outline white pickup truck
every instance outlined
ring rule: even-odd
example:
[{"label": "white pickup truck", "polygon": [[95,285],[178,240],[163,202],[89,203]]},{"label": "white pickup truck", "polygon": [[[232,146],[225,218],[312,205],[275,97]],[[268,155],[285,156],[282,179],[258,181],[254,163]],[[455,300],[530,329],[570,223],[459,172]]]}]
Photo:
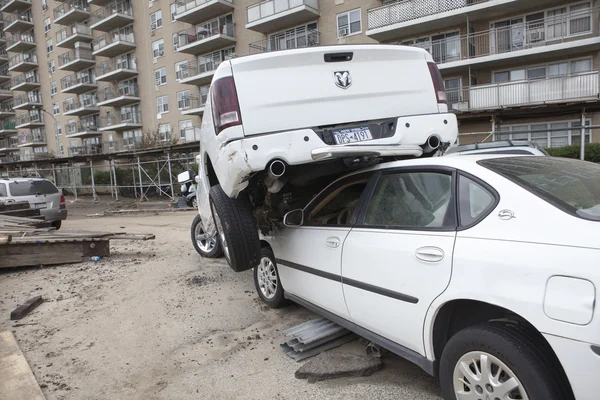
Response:
[{"label": "white pickup truck", "polygon": [[213,257],[224,253],[233,270],[242,271],[255,267],[260,259],[258,228],[267,232],[289,210],[302,207],[331,180],[348,172],[384,161],[430,156],[454,143],[458,134],[456,115],[448,112],[441,75],[430,54],[419,48],[387,45],[348,45],[289,50],[232,59],[222,63],[215,72],[204,114],[200,141],[198,198],[199,214],[192,228],[192,239],[197,250],[204,256]]}]

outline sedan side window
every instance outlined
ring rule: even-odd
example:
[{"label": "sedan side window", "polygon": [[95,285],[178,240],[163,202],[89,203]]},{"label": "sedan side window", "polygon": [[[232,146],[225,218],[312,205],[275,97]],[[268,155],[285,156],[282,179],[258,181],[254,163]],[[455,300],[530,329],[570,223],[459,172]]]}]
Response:
[{"label": "sedan side window", "polygon": [[469,178],[461,175],[459,178],[459,206],[460,222],[461,226],[468,226],[473,224],[484,218],[495,204],[496,200],[493,194],[483,186]]},{"label": "sedan side window", "polygon": [[452,175],[438,172],[402,172],[382,175],[378,182],[366,211],[363,225],[392,227],[412,229],[442,228],[455,227],[455,214],[452,199]]},{"label": "sedan side window", "polygon": [[6,185],[4,183],[0,183],[0,197],[7,197],[7,192]]},{"label": "sedan side window", "polygon": [[350,221],[355,211],[361,196],[368,182],[369,177],[365,177],[358,180],[344,183],[338,186],[324,196],[310,211],[305,225],[318,226],[336,226],[350,225]]}]

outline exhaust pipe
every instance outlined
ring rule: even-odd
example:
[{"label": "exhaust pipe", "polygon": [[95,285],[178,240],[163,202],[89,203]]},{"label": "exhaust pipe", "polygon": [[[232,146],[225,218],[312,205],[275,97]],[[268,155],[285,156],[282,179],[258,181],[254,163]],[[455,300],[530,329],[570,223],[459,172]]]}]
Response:
[{"label": "exhaust pipe", "polygon": [[431,135],[427,140],[425,144],[422,146],[423,150],[424,155],[425,154],[433,152],[439,148],[441,144],[441,140],[439,136],[437,135]]},{"label": "exhaust pipe", "polygon": [[284,174],[286,170],[286,164],[279,160],[273,160],[267,169],[267,173],[264,179],[264,183],[270,193],[278,193],[282,189],[286,182],[286,179],[281,179]]}]

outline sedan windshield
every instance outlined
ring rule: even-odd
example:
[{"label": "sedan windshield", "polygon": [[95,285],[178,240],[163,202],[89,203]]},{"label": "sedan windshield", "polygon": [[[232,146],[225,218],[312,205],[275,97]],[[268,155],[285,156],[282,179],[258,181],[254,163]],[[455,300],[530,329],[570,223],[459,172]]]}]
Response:
[{"label": "sedan windshield", "polygon": [[481,165],[509,179],[557,207],[569,213],[588,220],[600,221],[600,165],[576,160],[545,157],[516,157],[512,158],[499,158],[480,161]]}]

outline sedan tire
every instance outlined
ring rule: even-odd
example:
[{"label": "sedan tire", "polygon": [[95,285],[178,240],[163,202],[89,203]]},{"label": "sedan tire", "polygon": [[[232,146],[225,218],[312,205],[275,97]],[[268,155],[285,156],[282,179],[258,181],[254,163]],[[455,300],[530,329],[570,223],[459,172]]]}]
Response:
[{"label": "sedan tire", "polygon": [[218,239],[218,235],[211,236],[205,232],[200,215],[197,215],[193,221],[191,228],[191,239],[195,249],[202,257],[209,258],[216,258],[221,257],[223,253],[220,242]]},{"label": "sedan tire", "polygon": [[272,308],[281,308],[289,303],[284,297],[284,291],[280,280],[276,262],[274,255],[271,249],[267,247],[263,247],[261,251],[261,257],[260,261],[253,271],[254,281],[256,290],[261,300]]}]

